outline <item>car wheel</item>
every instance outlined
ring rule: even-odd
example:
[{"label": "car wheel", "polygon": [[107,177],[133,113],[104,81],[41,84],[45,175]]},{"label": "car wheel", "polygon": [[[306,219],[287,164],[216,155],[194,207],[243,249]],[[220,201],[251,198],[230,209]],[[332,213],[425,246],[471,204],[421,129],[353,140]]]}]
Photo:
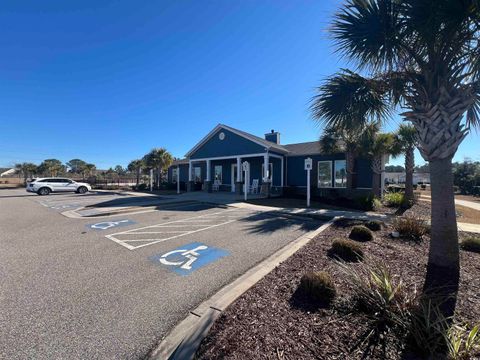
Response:
[{"label": "car wheel", "polygon": [[77,193],[82,194],[84,194],[88,192],[88,189],[84,186],[82,186],[77,189]]},{"label": "car wheel", "polygon": [[39,189],[37,193],[39,194],[37,195],[49,195],[51,191],[50,189],[46,187],[43,187]]}]

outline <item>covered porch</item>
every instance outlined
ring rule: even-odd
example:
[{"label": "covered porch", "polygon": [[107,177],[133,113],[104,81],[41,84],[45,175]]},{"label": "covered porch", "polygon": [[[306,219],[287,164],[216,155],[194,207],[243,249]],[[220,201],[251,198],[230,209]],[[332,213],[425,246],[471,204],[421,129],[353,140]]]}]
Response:
[{"label": "covered porch", "polygon": [[245,189],[245,173],[242,169],[242,163],[247,161],[250,165],[248,194],[268,195],[272,192],[272,188],[283,188],[284,184],[284,157],[280,155],[267,152],[263,153],[249,154],[231,156],[188,159],[188,176],[187,192],[202,190],[206,192],[227,192],[239,195],[244,193]]}]

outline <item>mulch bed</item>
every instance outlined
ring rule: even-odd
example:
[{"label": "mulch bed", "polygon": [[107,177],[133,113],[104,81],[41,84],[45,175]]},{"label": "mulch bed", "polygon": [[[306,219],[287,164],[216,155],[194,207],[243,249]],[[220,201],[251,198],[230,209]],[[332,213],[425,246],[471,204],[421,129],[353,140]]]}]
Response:
[{"label": "mulch bed", "polygon": [[[409,216],[430,220],[431,214],[431,203],[429,202],[419,201],[410,208],[403,213],[404,216]],[[476,210],[459,205],[456,205],[457,213],[457,221],[467,223],[480,224],[480,212]]]},{"label": "mulch bed", "polygon": [[[365,345],[356,346],[370,329],[368,317],[361,312],[352,310],[352,302],[348,286],[337,265],[327,254],[333,239],[348,237],[352,223],[344,221],[330,227],[285,262],[280,265],[231,305],[219,318],[197,352],[197,359],[401,359],[415,359],[416,357],[402,350],[402,341],[394,336],[387,336],[385,350],[377,349],[365,357]],[[367,261],[382,261],[387,264],[393,273],[400,276],[406,284],[415,284],[421,289],[426,270],[428,247],[428,239],[420,243],[407,242],[403,240],[390,238],[388,234],[391,229],[384,229],[375,233],[375,240],[361,244]],[[480,254],[461,251],[461,281],[457,305],[457,319],[471,323],[480,321]],[[325,308],[318,308],[306,298],[296,292],[301,277],[306,271],[328,271],[333,277],[337,290],[337,297],[332,306]]]}]

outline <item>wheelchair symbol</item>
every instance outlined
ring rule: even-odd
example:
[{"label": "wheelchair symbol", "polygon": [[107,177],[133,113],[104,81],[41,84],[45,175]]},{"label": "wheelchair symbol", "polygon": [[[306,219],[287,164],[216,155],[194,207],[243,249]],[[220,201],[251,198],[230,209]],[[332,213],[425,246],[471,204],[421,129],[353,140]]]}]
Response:
[{"label": "wheelchair symbol", "polygon": [[[192,264],[197,260],[199,255],[198,251],[205,250],[209,247],[205,245],[200,245],[190,250],[184,249],[174,250],[167,253],[161,256],[159,260],[162,264],[170,266],[180,266],[181,269],[190,270],[192,269]],[[169,261],[167,258],[172,255],[179,253],[181,254],[179,255],[185,257],[185,260],[179,261]]]},{"label": "wheelchair symbol", "polygon": [[123,223],[127,223],[131,221],[127,220],[121,220],[119,221],[112,221],[102,222],[91,225],[92,230],[93,229],[96,229],[105,230],[119,225]]}]

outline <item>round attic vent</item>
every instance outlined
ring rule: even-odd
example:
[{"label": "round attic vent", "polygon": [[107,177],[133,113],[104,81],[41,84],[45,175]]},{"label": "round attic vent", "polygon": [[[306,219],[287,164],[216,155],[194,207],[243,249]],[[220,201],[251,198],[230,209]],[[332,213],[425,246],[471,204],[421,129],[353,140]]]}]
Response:
[{"label": "round attic vent", "polygon": [[219,138],[220,140],[224,140],[225,139],[225,135],[224,132],[220,132],[219,134]]}]

